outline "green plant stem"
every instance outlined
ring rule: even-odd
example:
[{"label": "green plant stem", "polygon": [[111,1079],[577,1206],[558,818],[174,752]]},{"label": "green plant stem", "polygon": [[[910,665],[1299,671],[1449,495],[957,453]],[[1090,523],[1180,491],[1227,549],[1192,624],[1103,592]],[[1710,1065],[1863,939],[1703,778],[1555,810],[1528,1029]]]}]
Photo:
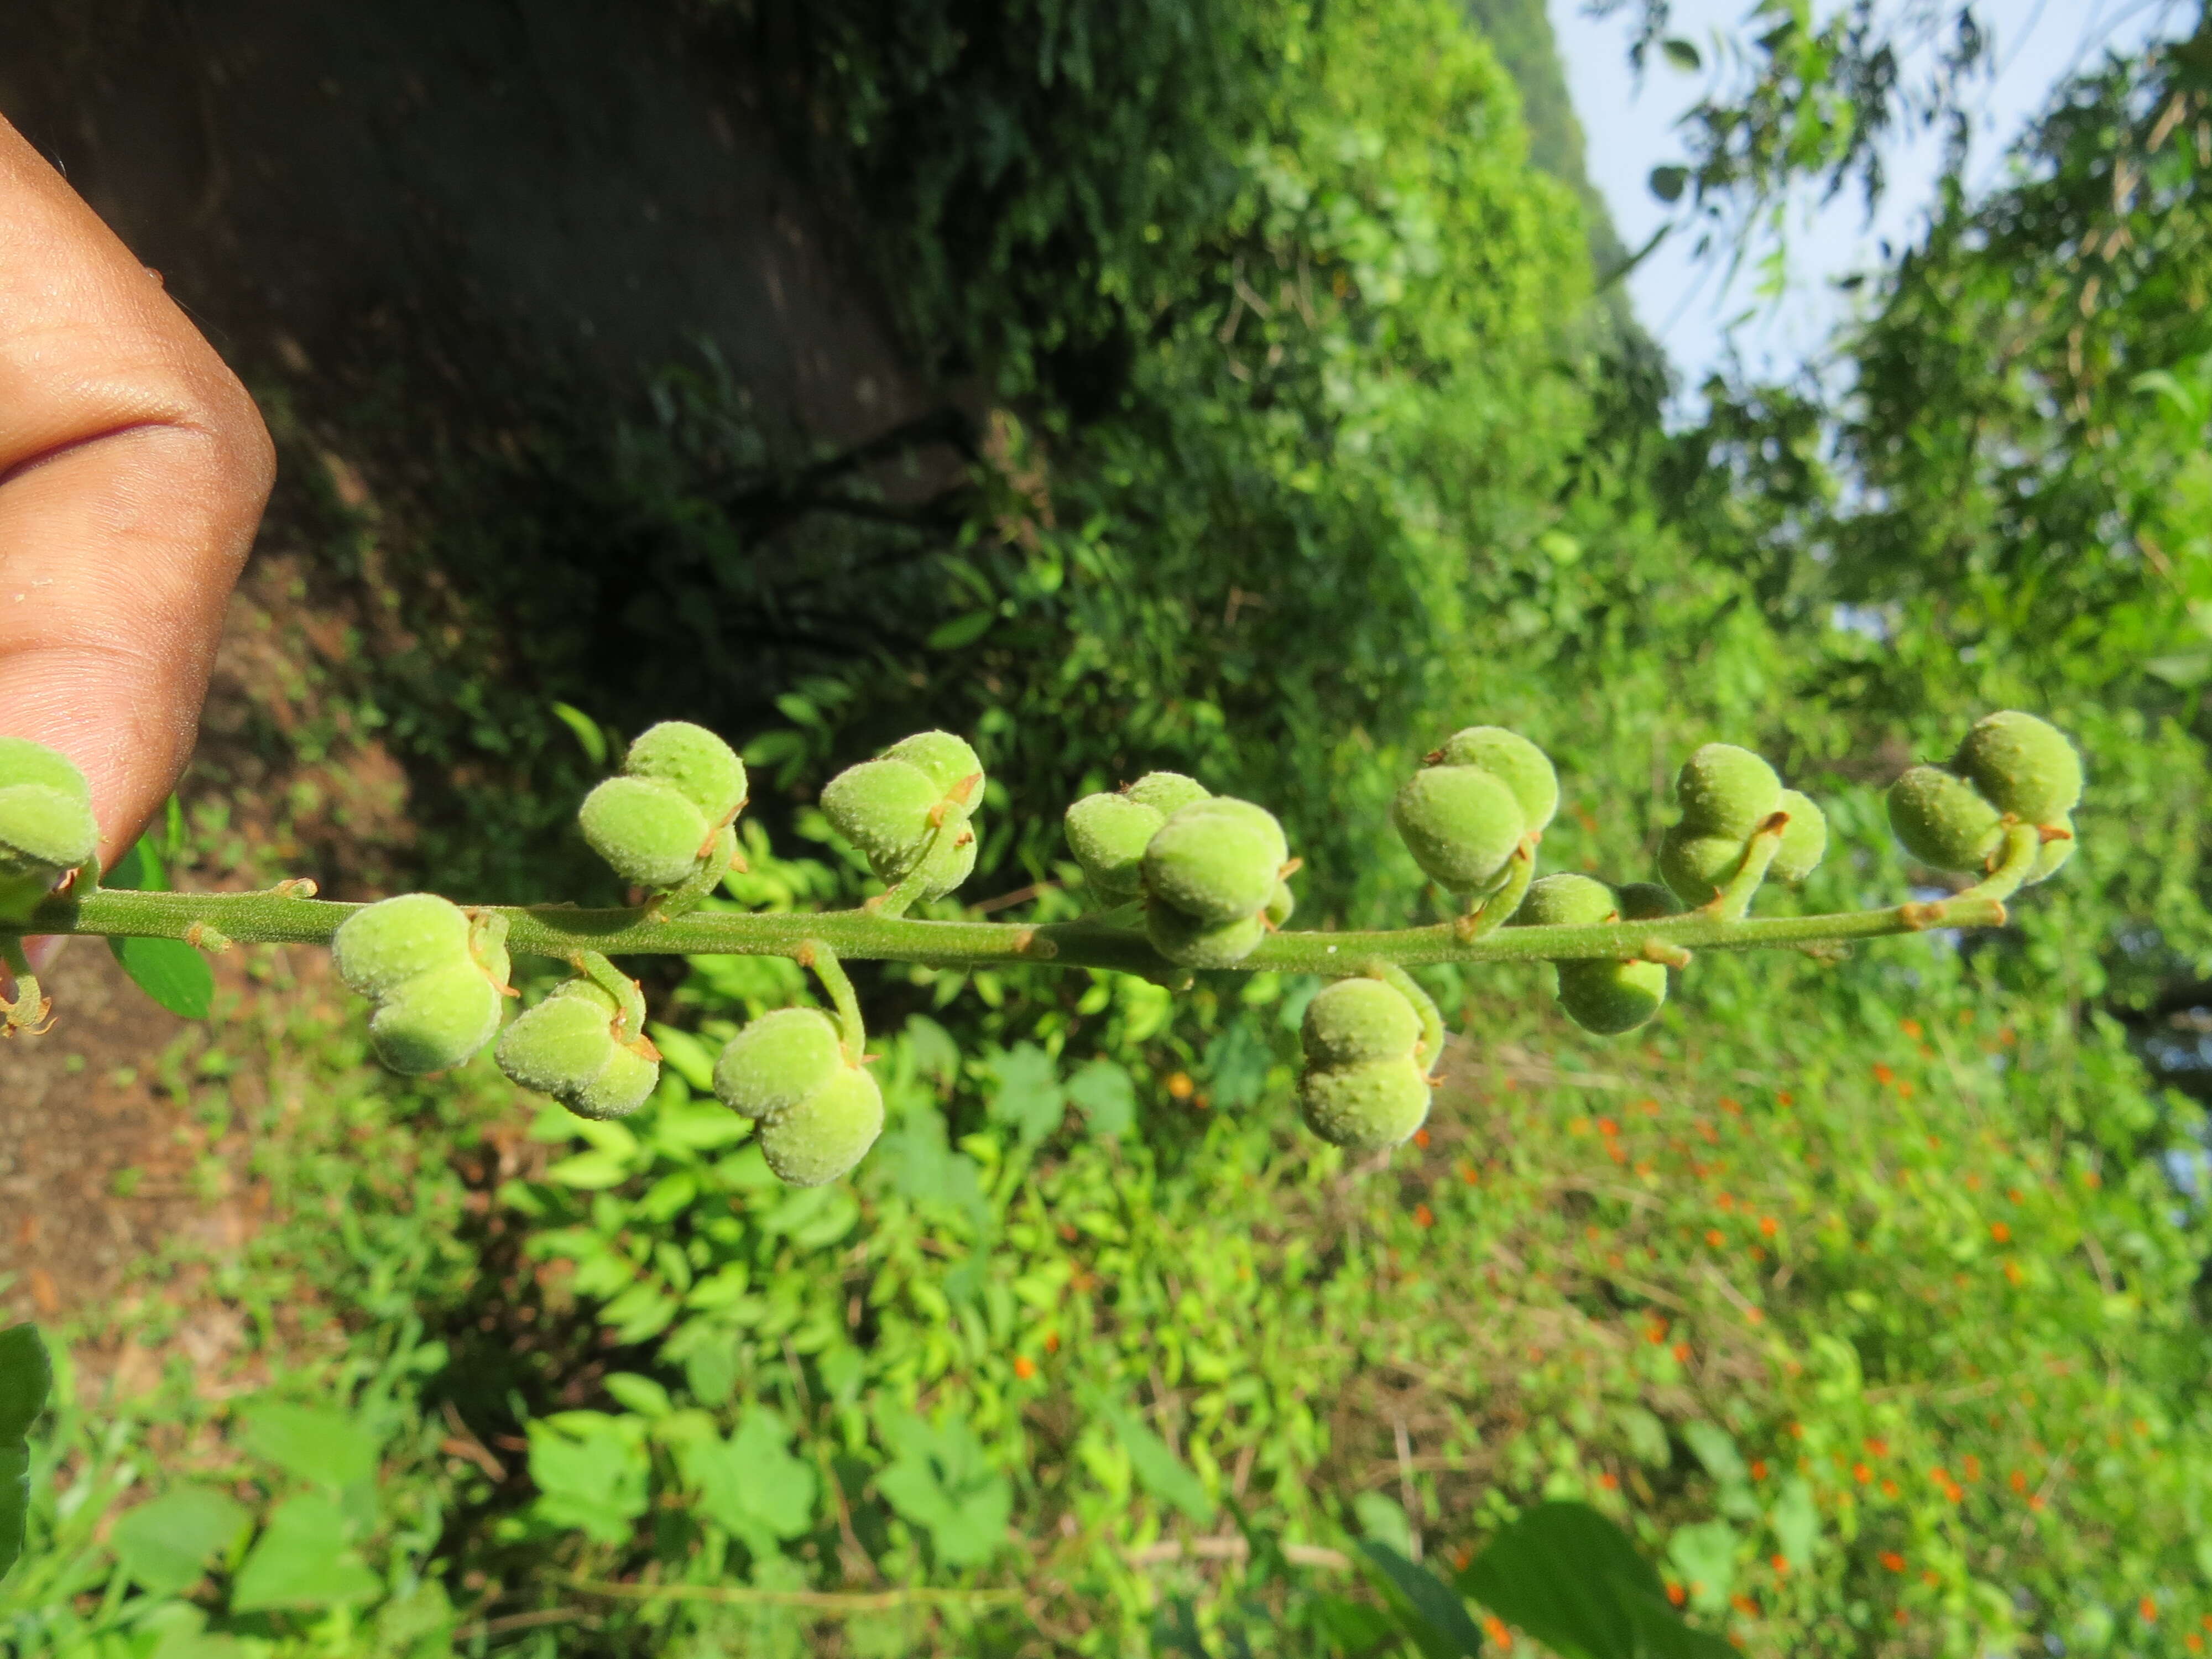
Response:
[{"label": "green plant stem", "polygon": [[1466,939],[1480,939],[1504,927],[1519,908],[1534,878],[1535,848],[1534,836],[1526,838],[1510,858],[1507,877],[1501,889],[1471,908],[1457,925]]},{"label": "green plant stem", "polygon": [[844,972],[834,949],[823,940],[810,937],[802,943],[796,959],[813,971],[829,993],[838,1014],[842,1042],[848,1063],[859,1065],[865,1053],[866,1034],[857,996],[848,976]]},{"label": "green plant stem", "polygon": [[[499,909],[509,922],[508,950],[567,961],[581,951],[607,955],[769,955],[794,957],[810,938],[830,945],[842,960],[895,960],[952,970],[1036,963],[1157,975],[1180,971],[1155,954],[1141,932],[1085,920],[1044,926],[884,917],[864,909],[818,913],[741,914],[717,911],[659,920],[641,908],[594,909],[554,906]],[[1341,975],[1370,961],[1406,966],[1517,961],[1637,958],[1648,941],[1688,949],[1764,949],[1863,939],[1936,929],[2002,926],[2006,906],[1989,891],[1972,890],[1948,900],[1844,914],[1730,920],[1705,909],[1662,920],[1580,926],[1509,927],[1469,940],[1460,936],[1458,921],[1395,931],[1283,932],[1269,935],[1240,966],[1243,969]],[[105,890],[50,899],[14,933],[184,939],[195,924],[238,942],[325,944],[356,905],[267,893],[198,894]],[[2025,835],[2025,864],[2015,851],[1984,886],[2020,878],[2034,854]]]}]

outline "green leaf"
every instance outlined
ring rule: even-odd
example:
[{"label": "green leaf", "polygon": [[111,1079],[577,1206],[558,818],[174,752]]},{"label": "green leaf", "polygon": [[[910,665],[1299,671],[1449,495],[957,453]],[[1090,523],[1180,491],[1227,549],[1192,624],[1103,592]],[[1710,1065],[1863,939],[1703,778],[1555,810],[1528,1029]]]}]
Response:
[{"label": "green leaf", "polygon": [[241,1565],[231,1589],[230,1609],[240,1613],[288,1607],[318,1607],[366,1600],[380,1592],[383,1585],[350,1546],[350,1528],[337,1501],[322,1492],[297,1495],[279,1506]]},{"label": "green leaf", "polygon": [[690,1032],[655,1022],[647,1026],[648,1033],[667,1065],[695,1091],[702,1094],[711,1094],[715,1054],[699,1037]]},{"label": "green leaf", "polygon": [[5,1576],[20,1555],[24,1539],[28,1504],[28,1430],[45,1409],[51,1392],[52,1377],[50,1357],[35,1328],[25,1323],[0,1331],[0,1576]]},{"label": "green leaf", "polygon": [[299,1480],[334,1490],[374,1482],[381,1443],[352,1417],[335,1409],[270,1401],[246,1407],[240,1439],[246,1449]]},{"label": "green leaf", "polygon": [[884,1425],[886,1437],[899,1451],[896,1459],[877,1476],[877,1489],[903,1519],[927,1530],[939,1562],[955,1567],[979,1564],[1006,1547],[1013,1494],[1006,1479],[986,1465],[981,1446],[966,1424],[955,1420],[937,1428],[909,1413],[890,1417]]},{"label": "green leaf", "polygon": [[1739,1538],[1735,1532],[1725,1521],[1716,1520],[1679,1528],[1669,1540],[1668,1557],[1686,1587],[1692,1604],[1705,1611],[1718,1611],[1726,1607],[1734,1583]]},{"label": "green leaf", "polygon": [[605,765],[609,752],[608,738],[599,725],[586,714],[568,704],[556,701],[549,705],[551,712],[572,732],[590,763],[595,767]]},{"label": "green leaf", "polygon": [[166,874],[151,836],[142,837],[120,857],[112,869],[100,872],[100,886],[118,890],[152,891],[166,889]]},{"label": "green leaf", "polygon": [[1649,186],[1654,196],[1662,201],[1672,204],[1680,198],[1687,184],[1689,174],[1687,167],[1678,165],[1665,165],[1652,168],[1649,177]]},{"label": "green leaf", "polygon": [[641,1419],[576,1410],[533,1420],[527,1425],[530,1474],[540,1491],[534,1508],[543,1518],[556,1525],[578,1528],[599,1543],[617,1544],[629,1538],[632,1522],[647,1509],[649,1462]]},{"label": "green leaf", "polygon": [[1091,1060],[1069,1079],[1065,1089],[1066,1097],[1083,1110],[1092,1134],[1116,1139],[1128,1133],[1135,1125],[1137,1096],[1133,1080],[1126,1067],[1102,1056]]},{"label": "green leaf", "polygon": [[987,610],[968,612],[941,624],[927,636],[927,643],[929,648],[942,650],[957,649],[973,643],[988,630],[995,618],[995,612]]},{"label": "green leaf", "polygon": [[109,1542],[125,1574],[149,1594],[157,1597],[176,1595],[198,1580],[210,1559],[228,1553],[252,1523],[251,1511],[225,1493],[206,1486],[184,1485],[125,1513],[114,1526]]},{"label": "green leaf", "polygon": [[790,1431],[773,1413],[757,1406],[747,1411],[736,1432],[726,1441],[709,1436],[682,1443],[677,1454],[687,1484],[699,1490],[702,1511],[726,1529],[743,1538],[762,1534],[778,1540],[803,1536],[812,1526],[818,1482],[815,1468],[787,1450]]},{"label": "green leaf", "polygon": [[1683,1427],[1682,1436],[1709,1474],[1723,1486],[1745,1484],[1748,1479],[1748,1471],[1731,1437],[1717,1425],[1703,1420],[1691,1422]]},{"label": "green leaf", "polygon": [[1013,1125],[1024,1146],[1036,1146],[1058,1128],[1065,1117],[1066,1100],[1052,1057],[1036,1044],[1023,1042],[994,1058],[989,1065],[998,1089],[988,1112],[992,1121]]},{"label": "green leaf", "polygon": [[1784,1555],[1792,1568],[1802,1570],[1811,1565],[1820,1531],[1820,1522],[1812,1489],[1802,1477],[1791,1476],[1784,1482],[1768,1518]]},{"label": "green leaf", "polygon": [[1389,1596],[1401,1626],[1426,1659],[1471,1659],[1481,1652],[1480,1634],[1457,1591],[1378,1539],[1360,1539],[1358,1547],[1389,1590]]},{"label": "green leaf", "polygon": [[189,1019],[205,1019],[210,1013],[214,981],[210,966],[198,951],[176,939],[135,937],[111,937],[107,942],[112,953],[132,981],[155,1002],[174,1015]]},{"label": "green leaf", "polygon": [[1200,1480],[1175,1453],[1160,1436],[1127,1411],[1115,1407],[1101,1413],[1110,1431],[1127,1454],[1138,1482],[1152,1495],[1173,1506],[1194,1522],[1202,1523],[1211,1520],[1217,1505]]},{"label": "green leaf", "polygon": [[1677,1659],[1718,1659],[1734,1651],[1726,1643],[1689,1629],[1667,1601],[1662,1580],[1616,1524],[1586,1504],[1563,1501],[1540,1504],[1500,1531],[1457,1578],[1458,1589],[1545,1646],[1571,1659],[1641,1659],[1671,1655]]},{"label": "green leaf", "polygon": [[1702,56],[1692,43],[1680,37],[1670,37],[1661,41],[1661,51],[1671,66],[1684,71],[1694,73],[1702,69]]}]

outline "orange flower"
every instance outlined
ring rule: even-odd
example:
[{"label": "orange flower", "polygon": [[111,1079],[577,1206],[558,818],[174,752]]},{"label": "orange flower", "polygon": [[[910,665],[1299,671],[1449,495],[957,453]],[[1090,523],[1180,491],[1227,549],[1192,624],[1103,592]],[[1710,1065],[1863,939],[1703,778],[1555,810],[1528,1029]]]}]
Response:
[{"label": "orange flower", "polygon": [[1036,1365],[1027,1355],[1018,1355],[1013,1361],[1013,1370],[1017,1377],[1024,1381],[1033,1378],[1036,1373]]},{"label": "orange flower", "polygon": [[2028,1505],[2032,1511],[2041,1512],[2046,1506],[2045,1500],[2041,1493],[2039,1492],[2031,1496],[2028,1500]]},{"label": "orange flower", "polygon": [[1666,1583],[1666,1593],[1670,1602],[1678,1607],[1683,1606],[1686,1600],[1686,1593],[1680,1583],[1670,1580]]},{"label": "orange flower", "polygon": [[1413,1218],[1416,1225],[1425,1229],[1432,1225],[1435,1218],[1433,1212],[1425,1202],[1416,1205]]},{"label": "orange flower", "polygon": [[1923,1026],[1917,1019],[1908,1017],[1900,1021],[1900,1030],[1907,1037],[1917,1040],[1923,1035]]},{"label": "orange flower", "polygon": [[1759,1610],[1757,1604],[1749,1595],[1739,1593],[1730,1597],[1731,1605],[1747,1616],[1757,1616]]},{"label": "orange flower", "polygon": [[1478,1184],[1478,1172],[1474,1165],[1468,1162],[1462,1162],[1458,1167],[1458,1173],[1463,1183],[1471,1186]]},{"label": "orange flower", "polygon": [[1165,1089],[1171,1097],[1179,1101],[1189,1100],[1195,1092],[1195,1086],[1192,1079],[1185,1072],[1178,1071],[1170,1074],[1165,1081]]},{"label": "orange flower", "polygon": [[1999,1243],[2008,1243],[2011,1237],[2011,1231],[2008,1224],[2001,1220],[1991,1224],[1990,1229],[1990,1235],[1994,1241]]},{"label": "orange flower", "polygon": [[1601,1116],[1597,1121],[1597,1127],[1601,1136],[1611,1137],[1620,1134],[1620,1126],[1616,1121],[1608,1116]]},{"label": "orange flower", "polygon": [[1894,1573],[1900,1573],[1904,1571],[1905,1563],[1901,1554],[1893,1550],[1882,1552],[1879,1558],[1881,1566]]},{"label": "orange flower", "polygon": [[1717,1249],[1724,1243],[1724,1236],[1717,1229],[1708,1231],[1705,1236],[1705,1242],[1711,1247]]},{"label": "orange flower", "polygon": [[1718,1099],[1717,1103],[1721,1110],[1732,1115],[1741,1115],[1742,1108],[1733,1097],[1723,1097]]},{"label": "orange flower", "polygon": [[1762,1481],[1767,1477],[1768,1467],[1764,1460],[1754,1460],[1750,1466],[1750,1471],[1754,1481]]},{"label": "orange flower", "polygon": [[1502,1650],[1510,1648],[1512,1643],[1512,1637],[1507,1626],[1495,1614],[1484,1616],[1483,1626],[1486,1635]]},{"label": "orange flower", "polygon": [[1675,1345],[1672,1351],[1674,1357],[1678,1362],[1687,1363],[1691,1358],[1692,1351],[1690,1345],[1685,1341]]},{"label": "orange flower", "polygon": [[1618,1490],[1620,1484],[1618,1477],[1608,1470],[1599,1474],[1598,1482],[1601,1487],[1607,1491]]},{"label": "orange flower", "polygon": [[1761,1234],[1769,1237],[1776,1236],[1778,1231],[1778,1220],[1771,1215],[1759,1218],[1759,1227]]},{"label": "orange flower", "polygon": [[2027,1481],[2025,1473],[2014,1469],[2008,1477],[2008,1484],[2015,1493],[2026,1492]]},{"label": "orange flower", "polygon": [[1873,1067],[1873,1075],[1879,1085],[1887,1085],[1893,1082],[1895,1075],[1891,1067],[1885,1064],[1877,1062]]},{"label": "orange flower", "polygon": [[1048,1330],[1043,1339],[1043,1346],[1048,1353],[1056,1353],[1060,1346],[1060,1340],[1056,1330]]},{"label": "orange flower", "polygon": [[1414,1144],[1419,1147],[1425,1149],[1430,1146],[1431,1142],[1430,1132],[1425,1127],[1417,1130],[1413,1137]]},{"label": "orange flower", "polygon": [[1914,1085],[1909,1081],[1900,1081],[1895,1085],[1899,1098],[1910,1100],[1914,1093]]},{"label": "orange flower", "polygon": [[1981,1474],[1981,1468],[1978,1458],[1975,1455],[1969,1454],[1963,1459],[1963,1466],[1966,1480],[1969,1481],[1979,1480]]},{"label": "orange flower", "polygon": [[1852,1472],[1855,1480],[1858,1484],[1864,1485],[1869,1483],[1872,1479],[1872,1471],[1869,1466],[1863,1462],[1853,1464]]},{"label": "orange flower", "polygon": [[2016,1262],[2008,1258],[2003,1264],[2003,1273],[2008,1282],[2016,1286],[2023,1282],[2024,1275]]},{"label": "orange flower", "polygon": [[1794,1096],[1788,1091],[1778,1091],[1776,1097],[1777,1103],[1786,1109],[1794,1104]]},{"label": "orange flower", "polygon": [[1863,1443],[1864,1449],[1869,1455],[1877,1458],[1885,1457],[1888,1455],[1889,1449],[1885,1440],[1877,1437],[1866,1438]]},{"label": "orange flower", "polygon": [[2204,1644],[2202,1638],[2195,1632],[2190,1632],[2185,1638],[2185,1644],[2191,1652],[2203,1652]]},{"label": "orange flower", "polygon": [[2156,1620],[2158,1611],[2155,1601],[2147,1594],[2139,1601],[2137,1609],[2140,1616],[2146,1623]]}]

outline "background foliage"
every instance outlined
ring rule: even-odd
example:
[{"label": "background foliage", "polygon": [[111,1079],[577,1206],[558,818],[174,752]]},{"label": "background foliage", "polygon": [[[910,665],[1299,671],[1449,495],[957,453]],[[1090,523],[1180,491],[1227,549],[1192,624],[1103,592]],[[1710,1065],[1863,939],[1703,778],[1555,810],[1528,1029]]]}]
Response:
[{"label": "background foliage", "polygon": [[[2205,516],[2202,43],[2088,76],[2034,136],[2017,181],[1984,203],[1956,199],[1882,285],[1823,381],[1715,389],[1697,427],[1662,428],[1650,354],[1599,301],[1582,193],[1531,166],[1518,93],[1481,33],[1447,4],[1064,3],[718,12],[787,64],[793,140],[873,241],[910,333],[969,399],[972,464],[949,490],[789,450],[708,361],[672,367],[612,430],[550,423],[508,471],[454,458],[451,484],[514,509],[445,523],[435,545],[463,573],[541,558],[528,642],[470,659],[473,613],[381,669],[380,715],[410,760],[492,767],[422,806],[439,884],[586,892],[561,822],[589,767],[548,698],[627,727],[667,712],[723,719],[767,786],[733,903],[807,908],[864,890],[809,803],[835,767],[925,721],[974,732],[995,776],[978,902],[1039,919],[1074,908],[1054,826],[1073,795],[1169,763],[1277,807],[1310,862],[1300,902],[1316,926],[1427,914],[1413,868],[1377,832],[1396,775],[1452,726],[1494,720],[1547,745],[1566,783],[1547,861],[1629,878],[1648,868],[1678,757],[1709,737],[1755,744],[1829,805],[1838,845],[1802,903],[1859,905],[1923,882],[1887,841],[1877,789],[1991,704],[2031,707],[2079,733],[2093,764],[2081,856],[1995,940],[1885,943],[1846,963],[1700,961],[1647,1033],[1598,1044],[1551,1015],[1539,971],[1431,975],[1466,1040],[1419,1146],[1362,1166],[1295,1133],[1287,1103],[1306,981],[1224,979],[1178,1002],[1137,981],[891,970],[866,989],[893,1124],[850,1188],[786,1194],[702,1086],[711,1046],[750,1013],[808,994],[789,964],[713,959],[655,988],[667,1081],[638,1119],[593,1126],[520,1100],[486,1064],[428,1085],[374,1074],[337,1007],[272,1028],[239,1011],[172,1057],[179,1112],[248,1129],[273,1220],[234,1258],[153,1265],[243,1312],[252,1351],[221,1387],[180,1363],[149,1394],[63,1386],[33,1472],[33,1559],[0,1588],[0,1643],[52,1654],[1370,1652],[1385,1640],[1347,1547],[1361,1537],[1449,1563],[1543,1498],[1582,1497],[1624,1522],[1691,1613],[1758,1653],[2174,1652],[2212,1613],[2196,1011],[2204,1007]],[[611,525],[638,603],[604,623],[582,544]],[[156,1293],[80,1334],[158,1342],[175,1308]],[[229,1081],[250,1053],[287,1055],[284,1085],[249,1102]],[[374,528],[332,508],[331,557],[365,557]],[[609,629],[663,647],[611,675]]]}]

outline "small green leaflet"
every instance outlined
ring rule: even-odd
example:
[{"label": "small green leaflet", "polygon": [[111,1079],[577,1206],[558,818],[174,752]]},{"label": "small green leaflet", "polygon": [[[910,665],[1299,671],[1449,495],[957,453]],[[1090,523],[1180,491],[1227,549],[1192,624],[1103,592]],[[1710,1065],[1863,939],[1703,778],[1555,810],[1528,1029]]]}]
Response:
[{"label": "small green leaflet", "polygon": [[549,703],[550,711],[566,726],[575,738],[589,762],[595,766],[605,765],[609,751],[608,738],[603,728],[587,714],[568,704],[557,701]]},{"label": "small green leaflet", "polygon": [[[110,937],[109,949],[127,974],[149,996],[169,1012],[185,1018],[203,1019],[209,1016],[213,985],[212,973],[201,952],[179,940],[146,938]],[[159,854],[148,837],[134,846],[101,880],[104,886],[118,890],[151,891],[165,890],[166,878]]]},{"label": "small green leaflet", "polygon": [[987,632],[995,619],[994,613],[989,611],[975,611],[953,618],[941,624],[928,635],[927,644],[932,649],[946,650],[957,649],[973,643]]},{"label": "small green leaflet", "polygon": [[27,1324],[0,1330],[0,1577],[4,1577],[20,1555],[24,1540],[29,1498],[27,1431],[46,1407],[52,1386],[52,1362],[36,1329]]}]

